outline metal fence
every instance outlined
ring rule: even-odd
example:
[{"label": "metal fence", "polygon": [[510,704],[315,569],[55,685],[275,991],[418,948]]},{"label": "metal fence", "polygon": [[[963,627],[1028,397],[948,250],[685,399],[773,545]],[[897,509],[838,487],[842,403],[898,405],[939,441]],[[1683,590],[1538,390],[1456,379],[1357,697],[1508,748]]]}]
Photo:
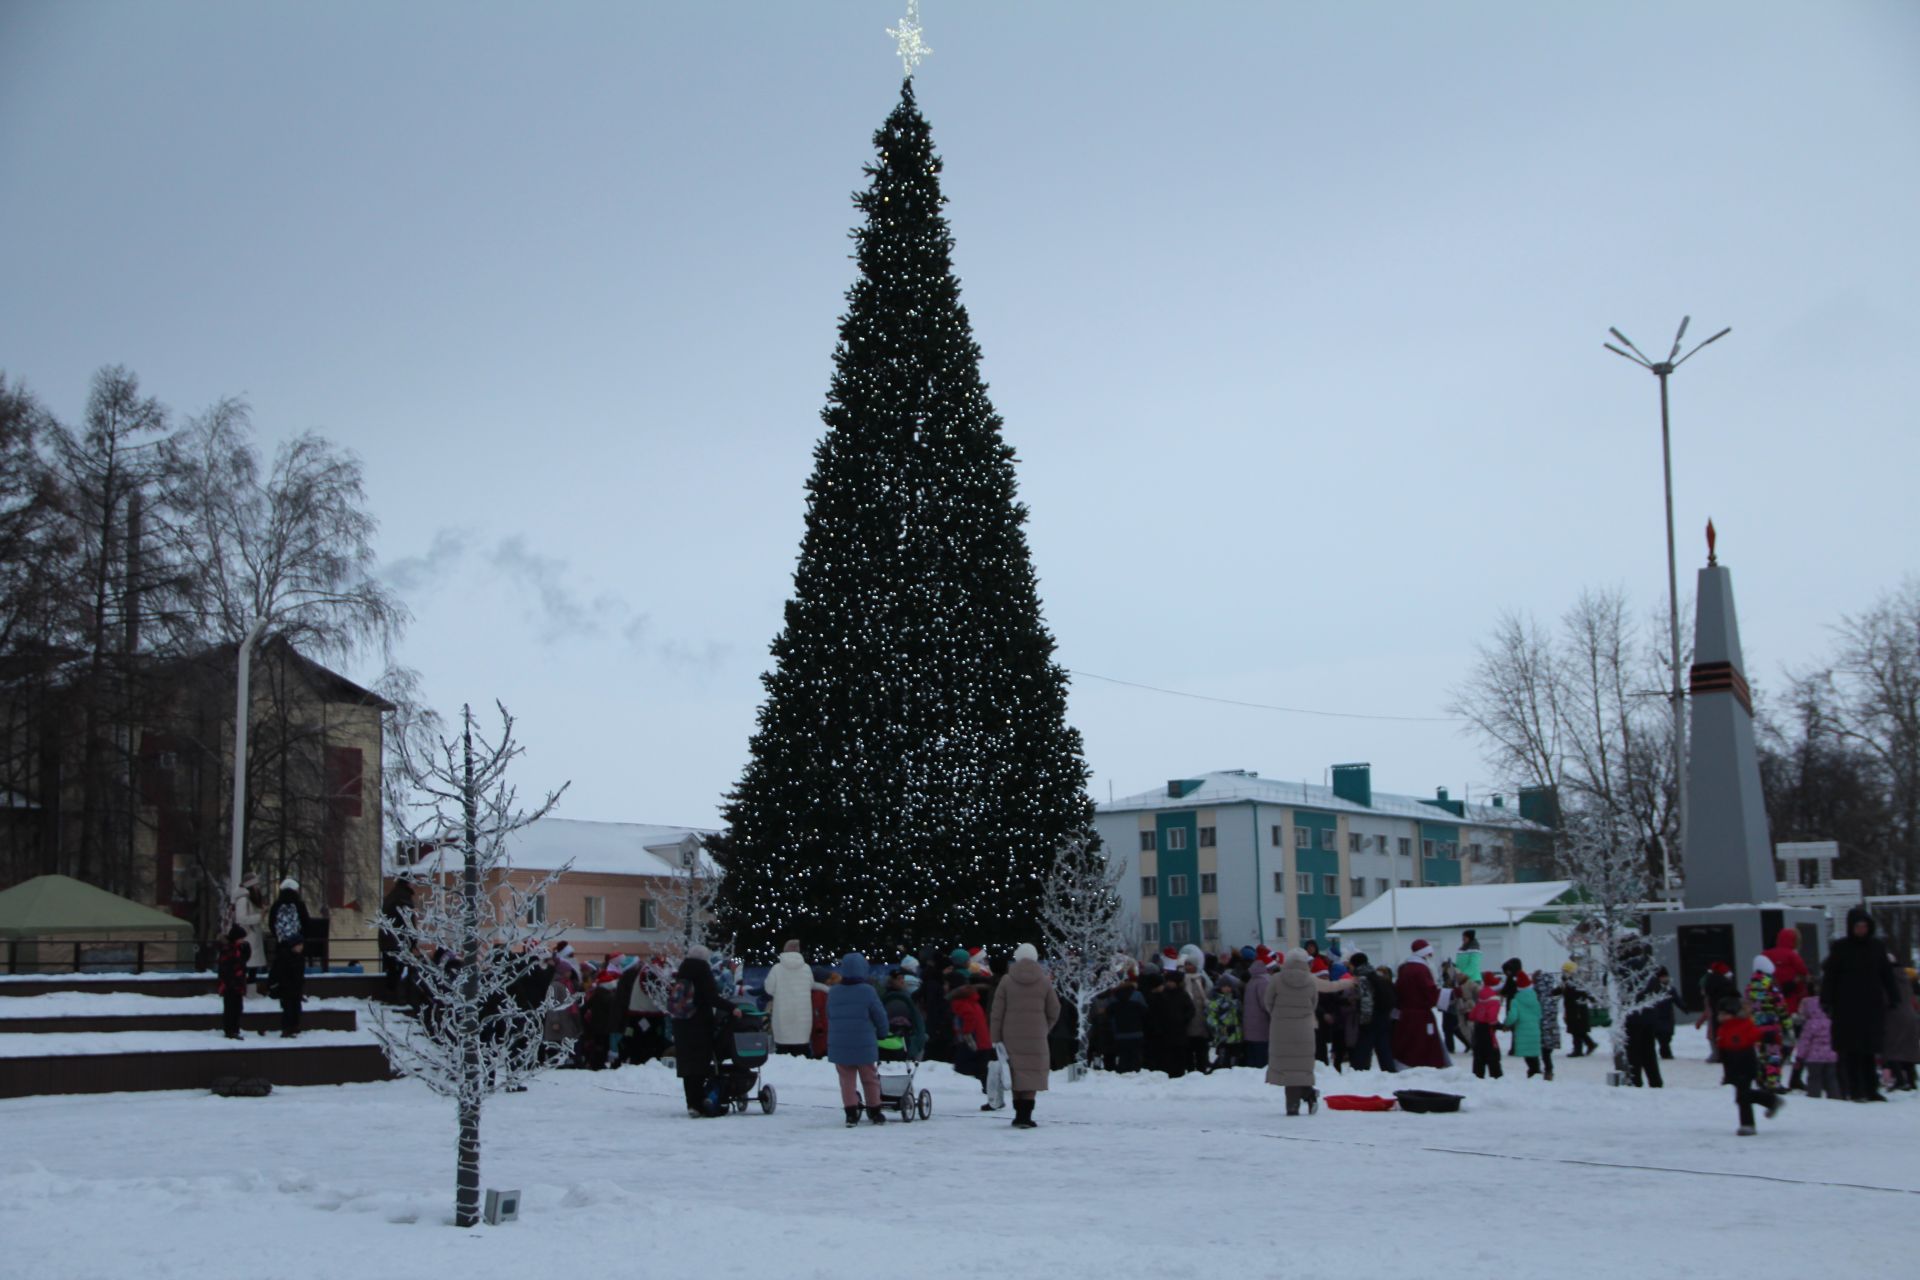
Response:
[{"label": "metal fence", "polygon": [[[15,975],[147,973],[180,973],[212,970],[218,954],[218,943],[176,939],[128,940],[122,938],[42,938],[5,940],[0,973]],[[378,971],[380,959],[377,938],[328,938],[320,936],[309,939],[305,952],[308,972],[353,971]]]}]

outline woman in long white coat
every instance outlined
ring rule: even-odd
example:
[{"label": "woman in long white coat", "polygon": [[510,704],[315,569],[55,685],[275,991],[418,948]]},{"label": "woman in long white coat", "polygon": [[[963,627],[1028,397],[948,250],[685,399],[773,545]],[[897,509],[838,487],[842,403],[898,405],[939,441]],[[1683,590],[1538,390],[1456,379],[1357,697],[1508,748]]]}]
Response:
[{"label": "woman in long white coat", "polygon": [[801,954],[799,941],[788,941],[764,982],[764,989],[771,1006],[771,1035],[779,1052],[795,1055],[805,1055],[813,1033],[814,1021],[813,998],[814,982],[811,970]]},{"label": "woman in long white coat", "polygon": [[265,965],[266,959],[262,930],[266,902],[257,874],[249,873],[243,877],[240,888],[233,894],[231,901],[232,923],[245,930],[245,939],[250,948],[247,965],[250,976]]}]

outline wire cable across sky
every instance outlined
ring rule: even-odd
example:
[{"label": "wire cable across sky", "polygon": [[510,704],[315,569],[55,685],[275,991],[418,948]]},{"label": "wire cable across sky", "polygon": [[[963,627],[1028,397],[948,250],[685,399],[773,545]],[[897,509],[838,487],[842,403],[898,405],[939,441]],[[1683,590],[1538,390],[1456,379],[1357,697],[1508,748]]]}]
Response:
[{"label": "wire cable across sky", "polygon": [[1467,723],[1463,718],[1439,716],[1417,716],[1359,713],[1293,707],[1206,695],[1170,689],[1069,668],[1071,675],[1161,694],[1259,710],[1317,717],[1373,721],[1450,724]]}]

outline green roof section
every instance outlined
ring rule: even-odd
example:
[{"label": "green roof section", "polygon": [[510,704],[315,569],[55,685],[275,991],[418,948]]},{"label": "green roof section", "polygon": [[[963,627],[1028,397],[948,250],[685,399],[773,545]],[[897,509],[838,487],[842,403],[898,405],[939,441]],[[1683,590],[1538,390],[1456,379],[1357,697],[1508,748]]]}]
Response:
[{"label": "green roof section", "polygon": [[0,938],[28,938],[62,934],[101,937],[107,934],[126,931],[171,931],[186,939],[192,937],[193,924],[170,914],[132,901],[65,875],[42,875],[0,892]]}]

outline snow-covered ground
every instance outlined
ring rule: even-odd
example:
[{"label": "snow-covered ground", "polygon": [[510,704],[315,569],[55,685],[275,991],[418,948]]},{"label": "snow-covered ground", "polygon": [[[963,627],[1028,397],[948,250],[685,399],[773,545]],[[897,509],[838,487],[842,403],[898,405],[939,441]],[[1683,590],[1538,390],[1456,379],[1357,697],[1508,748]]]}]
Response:
[{"label": "snow-covered ground", "polygon": [[1910,1094],[1878,1107],[1797,1098],[1755,1138],[1736,1138],[1734,1107],[1694,1035],[1682,1032],[1664,1091],[1607,1088],[1600,1060],[1562,1061],[1559,1081],[1475,1081],[1467,1071],[1322,1075],[1322,1092],[1390,1093],[1394,1087],[1438,1087],[1467,1095],[1467,1109],[1455,1116],[1339,1113],[1287,1119],[1279,1092],[1245,1070],[1173,1081],[1146,1075],[1057,1084],[1041,1101],[1038,1131],[1011,1131],[1008,1113],[980,1114],[977,1085],[936,1065],[921,1075],[936,1097],[932,1122],[845,1130],[828,1066],[781,1058],[767,1069],[782,1097],[778,1112],[690,1121],[667,1068],[555,1073],[486,1106],[483,1184],[525,1191],[520,1222],[462,1232],[450,1227],[455,1132],[451,1106],[412,1082],[282,1090],[258,1101],[178,1093],[0,1100],[0,1273],[72,1277],[241,1277],[312,1272],[355,1277],[590,1275],[1022,1277],[1265,1275],[1734,1276],[1911,1276],[1920,1257],[1920,1106]]}]

